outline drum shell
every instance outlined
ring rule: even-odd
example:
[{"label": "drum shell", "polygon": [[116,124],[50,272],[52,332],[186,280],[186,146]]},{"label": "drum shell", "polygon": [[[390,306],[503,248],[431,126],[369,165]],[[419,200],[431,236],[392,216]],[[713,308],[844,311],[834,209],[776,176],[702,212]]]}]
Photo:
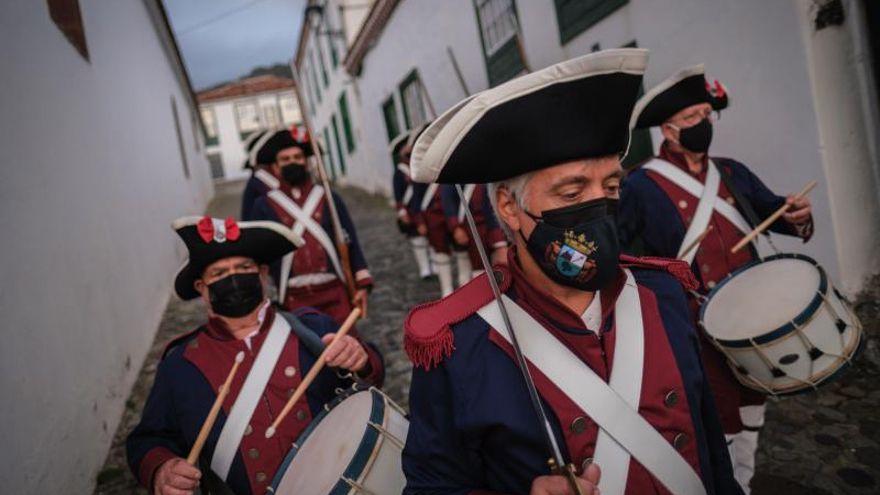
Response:
[{"label": "drum shell", "polygon": [[[700,309],[700,325],[713,343],[726,357],[737,379],[746,387],[772,395],[788,395],[811,390],[835,378],[846,369],[860,347],[862,327],[858,319],[837,291],[831,285],[822,267],[809,257],[797,254],[780,254],[747,264],[734,272],[711,291]],[[766,332],[752,338],[735,340],[722,338],[713,334],[712,322],[707,322],[707,311],[715,298],[724,291],[727,283],[758,265],[792,259],[809,263],[818,273],[818,281],[814,296],[808,305],[797,314],[792,315],[790,322],[777,328],[768,328]],[[743,307],[740,311],[747,312],[749,308]]]}]

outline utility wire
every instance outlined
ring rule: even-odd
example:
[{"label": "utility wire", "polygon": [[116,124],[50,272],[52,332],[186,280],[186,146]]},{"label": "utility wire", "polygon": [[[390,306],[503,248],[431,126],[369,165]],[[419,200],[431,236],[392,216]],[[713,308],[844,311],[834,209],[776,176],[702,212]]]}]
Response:
[{"label": "utility wire", "polygon": [[177,31],[177,35],[180,36],[184,35],[208,25],[252,7],[256,4],[266,0],[251,0],[251,1],[222,13],[185,28]]}]

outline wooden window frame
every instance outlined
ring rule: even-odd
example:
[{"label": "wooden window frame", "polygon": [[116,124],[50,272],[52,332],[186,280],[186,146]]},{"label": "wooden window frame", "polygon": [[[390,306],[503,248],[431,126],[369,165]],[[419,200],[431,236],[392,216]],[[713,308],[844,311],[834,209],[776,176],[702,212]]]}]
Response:
[{"label": "wooden window frame", "polygon": [[559,31],[560,43],[564,45],[591,27],[603,20],[628,3],[629,0],[604,0],[585,11],[576,18],[567,20],[562,18],[560,6],[562,3],[570,0],[554,0],[554,5]]}]

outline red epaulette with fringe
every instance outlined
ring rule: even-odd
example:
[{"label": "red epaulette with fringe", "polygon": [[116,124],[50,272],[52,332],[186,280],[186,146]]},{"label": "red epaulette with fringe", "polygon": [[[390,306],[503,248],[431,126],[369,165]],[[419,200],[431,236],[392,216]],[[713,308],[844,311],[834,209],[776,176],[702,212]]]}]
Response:
[{"label": "red epaulette with fringe", "polygon": [[665,271],[674,276],[682,285],[687,290],[695,290],[700,286],[691,269],[690,265],[684,261],[672,258],[654,257],[637,257],[626,255],[620,255],[620,266],[627,268],[632,268],[651,269]]},{"label": "red epaulette with fringe", "polygon": [[[454,349],[454,336],[452,332],[452,326],[466,319],[491,301],[494,297],[486,274],[483,273],[445,298],[416,306],[407,316],[404,327],[404,343],[405,349],[414,366],[428,370],[439,365],[446,358],[450,356]],[[493,267],[500,290],[504,292],[510,285],[511,279],[510,271],[501,265]]]}]

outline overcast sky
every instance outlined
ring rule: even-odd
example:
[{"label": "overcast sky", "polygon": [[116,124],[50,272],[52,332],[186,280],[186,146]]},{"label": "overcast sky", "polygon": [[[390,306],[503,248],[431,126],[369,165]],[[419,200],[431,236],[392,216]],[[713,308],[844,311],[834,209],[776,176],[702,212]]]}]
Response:
[{"label": "overcast sky", "polygon": [[244,75],[254,68],[288,61],[293,57],[300,28],[305,0],[163,0],[191,79],[196,91]]}]

